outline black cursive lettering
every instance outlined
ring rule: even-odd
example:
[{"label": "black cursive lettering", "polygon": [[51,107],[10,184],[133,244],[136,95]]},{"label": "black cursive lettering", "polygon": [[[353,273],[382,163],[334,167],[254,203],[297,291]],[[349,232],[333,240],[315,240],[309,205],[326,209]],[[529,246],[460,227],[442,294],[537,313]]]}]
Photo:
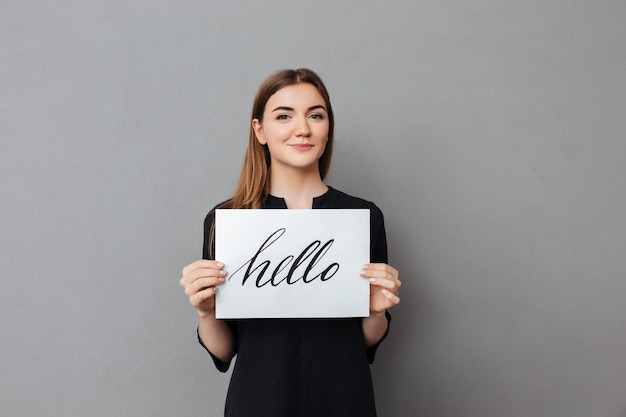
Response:
[{"label": "black cursive lettering", "polygon": [[[261,253],[277,242],[286,232],[286,228],[280,228],[268,236],[268,237],[261,245],[254,255],[229,276],[229,281],[242,269],[246,268],[242,281],[242,287],[254,273],[258,274],[254,280],[257,289],[269,284],[275,287],[285,281],[290,286],[301,280],[304,283],[310,283],[318,278],[323,282],[327,281],[335,275],[341,266],[337,263],[332,263],[321,272],[309,278],[310,273],[328,252],[333,244],[335,239],[331,239],[322,245],[320,240],[315,240],[303,249],[297,256],[289,255],[282,259],[274,269],[269,278],[263,280],[265,274],[270,267],[271,261],[265,260],[255,265]],[[309,260],[302,274],[298,274],[297,270]],[[281,277],[279,275],[291,265],[286,275]]]},{"label": "black cursive lettering", "polygon": [[[306,278],[311,269],[314,267],[330,248],[334,242],[334,239],[331,239],[323,245],[320,249],[315,255],[306,269],[304,275],[303,281],[308,283],[320,277],[321,281],[326,281],[333,277],[340,267],[337,263],[333,263],[327,267],[324,271],[319,274],[315,276],[309,281],[306,280]],[[328,273],[334,268],[333,274],[327,277]]]},{"label": "black cursive lettering", "polygon": [[[244,285],[249,277],[250,277],[251,273],[255,272],[258,268],[263,267],[257,279],[257,286],[259,286],[259,280],[263,275],[269,266],[271,262],[268,260],[263,262],[258,266],[252,269],[254,262],[261,252],[262,252],[270,246],[277,240],[286,232],[286,228],[281,228],[276,231],[269,236],[261,246],[254,256],[234,272],[229,279],[233,276],[247,264],[248,267],[245,273],[242,281],[242,285]],[[277,236],[274,238],[272,237]]]}]

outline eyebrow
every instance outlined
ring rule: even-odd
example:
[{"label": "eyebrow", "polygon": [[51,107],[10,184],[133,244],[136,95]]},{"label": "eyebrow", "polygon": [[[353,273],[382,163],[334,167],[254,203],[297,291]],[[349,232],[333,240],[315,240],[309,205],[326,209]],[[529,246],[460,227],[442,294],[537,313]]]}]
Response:
[{"label": "eyebrow", "polygon": [[[294,108],[293,108],[286,106],[278,106],[272,110],[272,112],[279,111],[294,111]],[[316,105],[308,108],[307,111],[310,111],[318,109],[322,109],[326,112],[326,108],[322,105]]]}]

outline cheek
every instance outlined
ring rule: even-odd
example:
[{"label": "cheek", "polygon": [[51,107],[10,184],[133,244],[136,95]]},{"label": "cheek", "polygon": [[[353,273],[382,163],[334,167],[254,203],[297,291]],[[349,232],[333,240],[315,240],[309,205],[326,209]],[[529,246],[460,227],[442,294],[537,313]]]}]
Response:
[{"label": "cheek", "polygon": [[278,125],[280,126],[273,126],[265,132],[268,139],[272,140],[270,139],[282,140],[291,136],[291,128],[290,130],[288,126],[282,126]]},{"label": "cheek", "polygon": [[317,135],[320,136],[328,136],[329,126],[328,122],[326,121],[324,122],[312,123],[309,125],[311,130]]}]

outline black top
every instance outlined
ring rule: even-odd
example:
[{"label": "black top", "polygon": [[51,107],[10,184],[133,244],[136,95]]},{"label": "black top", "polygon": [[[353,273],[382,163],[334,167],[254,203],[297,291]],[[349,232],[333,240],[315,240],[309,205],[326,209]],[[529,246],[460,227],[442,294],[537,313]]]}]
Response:
[{"label": "black top", "polygon": [[[360,317],[340,319],[255,319],[226,321],[232,331],[235,343],[234,355],[238,356],[232,375],[225,406],[225,417],[303,417],[376,416],[372,382],[368,363],[373,362],[379,343],[366,350]],[[382,212],[375,204],[346,194],[329,187],[327,193],[313,199],[313,209],[370,209],[370,261],[377,263],[387,263],[387,246]],[[213,259],[213,253],[209,253],[209,236],[215,213],[213,208],[206,217],[203,259]],[[286,209],[286,202],[281,198],[269,196],[264,205],[264,209]],[[225,373],[231,362],[222,362],[211,354],[218,370]],[[392,318],[387,314],[388,322]]]}]

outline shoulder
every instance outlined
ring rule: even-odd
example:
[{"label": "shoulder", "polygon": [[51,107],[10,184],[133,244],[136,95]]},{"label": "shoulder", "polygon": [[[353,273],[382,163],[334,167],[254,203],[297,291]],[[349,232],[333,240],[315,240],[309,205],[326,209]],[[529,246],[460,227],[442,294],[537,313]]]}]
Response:
[{"label": "shoulder", "polygon": [[380,211],[377,205],[372,202],[359,197],[352,196],[329,186],[328,189],[328,196],[330,201],[334,205],[340,206],[337,208],[355,208],[374,209]]},{"label": "shoulder", "polygon": [[336,189],[329,186],[328,196],[329,198],[329,203],[337,208],[356,209],[370,209],[374,213],[382,215],[382,213],[378,206],[374,203],[365,199],[350,195],[346,193]]},{"label": "shoulder", "polygon": [[230,205],[231,200],[225,200],[212,208],[205,217],[205,218],[204,222],[205,226],[209,226],[214,222],[215,216],[215,210],[225,208],[229,208],[229,203]]}]

